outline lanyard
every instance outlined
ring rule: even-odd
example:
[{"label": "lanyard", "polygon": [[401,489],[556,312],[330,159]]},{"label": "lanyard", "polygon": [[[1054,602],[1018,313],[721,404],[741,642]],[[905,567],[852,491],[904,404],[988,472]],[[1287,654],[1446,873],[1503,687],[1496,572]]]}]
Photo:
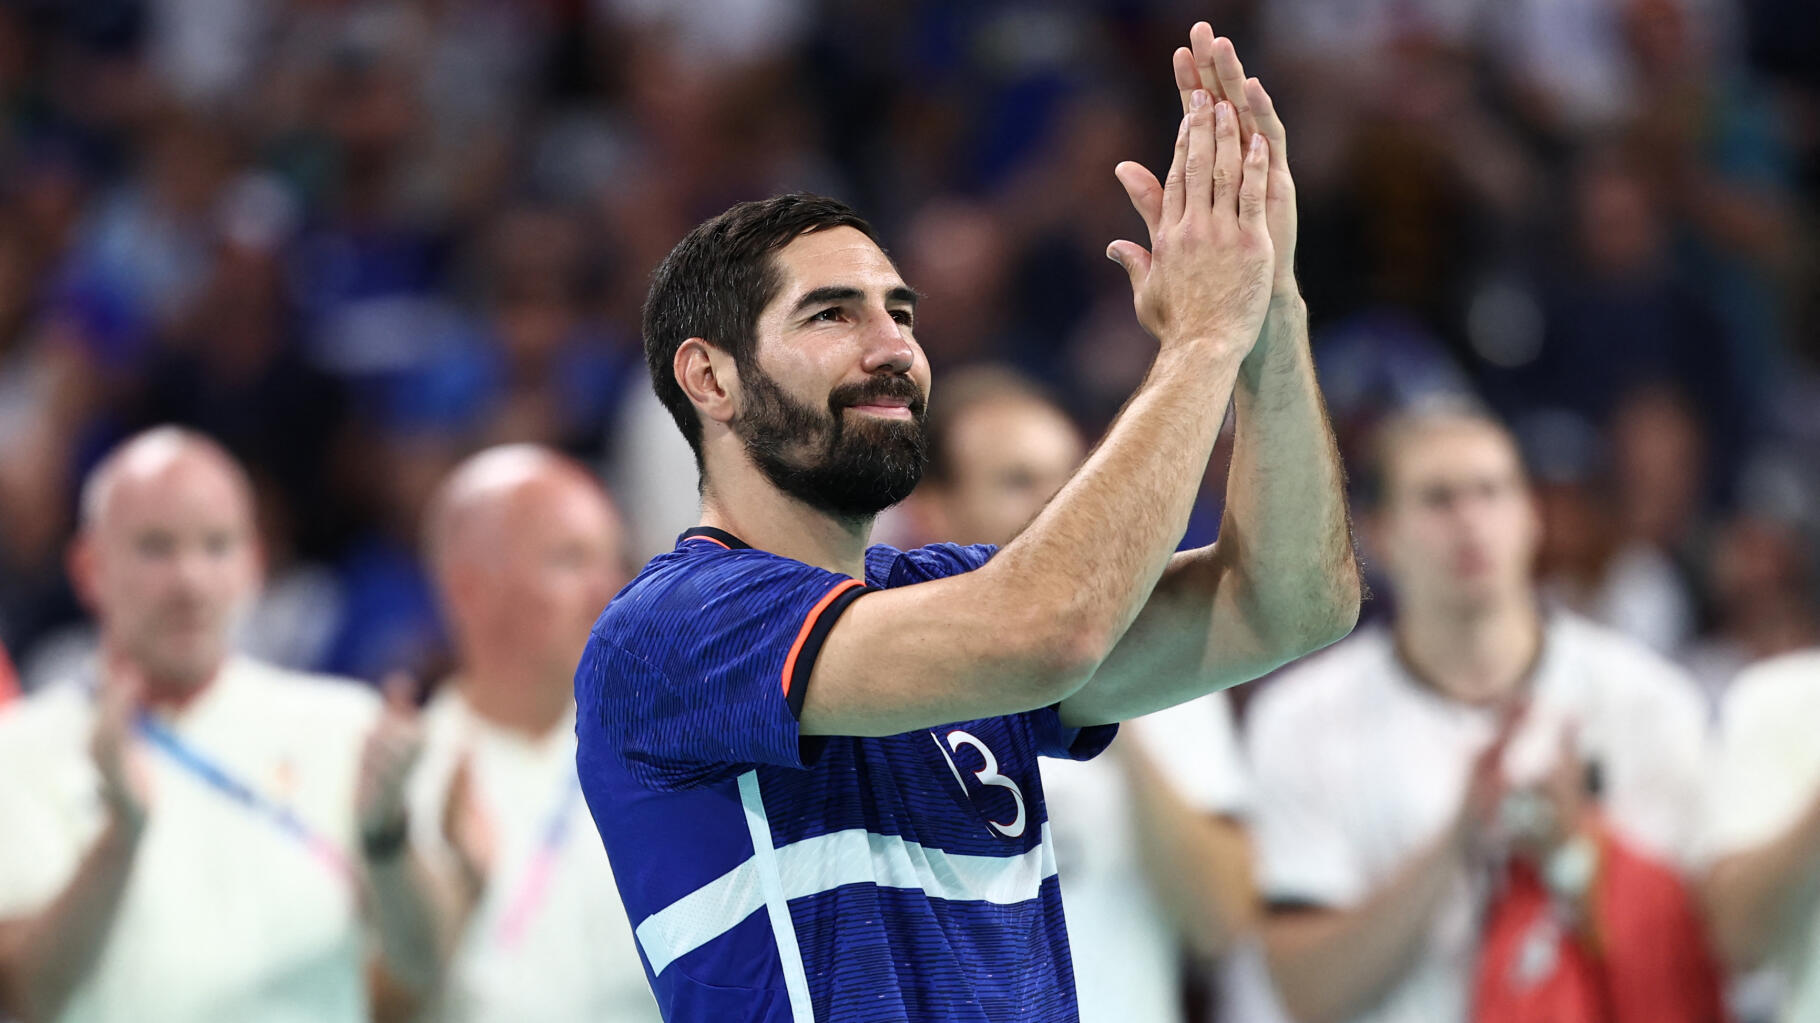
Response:
[{"label": "lanyard", "polygon": [[522,879],[502,916],[497,935],[499,943],[507,947],[516,946],[522,938],[527,925],[544,899],[558,855],[566,842],[574,815],[573,810],[575,801],[581,794],[578,775],[570,771],[564,778],[561,794],[541,830],[541,840],[533,852]]},{"label": "lanyard", "polygon": [[331,871],[346,878],[354,878],[355,872],[345,853],[334,843],[304,822],[292,809],[263,796],[152,717],[142,713],[136,718],[135,729],[142,738],[168,756],[171,760],[220,794],[252,814],[263,818],[301,845]]}]

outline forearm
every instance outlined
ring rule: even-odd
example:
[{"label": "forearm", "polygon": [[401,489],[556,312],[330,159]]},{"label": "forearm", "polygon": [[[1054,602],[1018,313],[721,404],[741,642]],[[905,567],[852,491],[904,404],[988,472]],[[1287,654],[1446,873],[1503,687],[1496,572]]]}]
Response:
[{"label": "forearm", "polygon": [[1339,455],[1315,373],[1308,337],[1306,308],[1298,294],[1273,300],[1262,339],[1241,368],[1234,391],[1235,439],[1219,541],[1206,555],[1218,562],[1224,576],[1241,583],[1232,591],[1250,606],[1241,610],[1247,619],[1262,623],[1279,641],[1287,660],[1343,637],[1356,622],[1360,599],[1360,579],[1353,548]]},{"label": "forearm", "polygon": [[1344,635],[1357,619],[1361,585],[1352,547],[1337,454],[1308,353],[1305,310],[1296,298],[1272,307],[1264,337],[1235,380],[1237,442],[1227,490],[1227,504],[1218,541],[1209,547],[1177,554],[1136,620],[1090,684],[1063,704],[1064,718],[1073,726],[1125,720],[1254,678]]},{"label": "forearm", "polygon": [[1264,933],[1270,968],[1286,1007],[1301,1023],[1336,1023],[1363,1012],[1410,968],[1427,936],[1436,913],[1454,881],[1458,852],[1451,833],[1414,860],[1363,904],[1347,910],[1277,913],[1265,920]]},{"label": "forearm", "polygon": [[1820,800],[1815,800],[1792,827],[1775,839],[1755,849],[1729,856],[1718,862],[1709,873],[1703,894],[1716,941],[1727,962],[1737,968],[1751,968],[1761,963],[1777,939],[1793,921],[1806,918],[1820,897]]},{"label": "forearm", "polygon": [[1238,373],[1238,360],[1230,347],[1208,341],[1161,351],[1144,383],[1084,465],[1025,531],[993,560],[996,572],[1018,577],[1014,592],[1038,595],[1045,620],[1066,634],[1094,636],[1102,657],[1131,624],[1164,571],[1185,529],[1198,491],[1201,466],[1208,462]]},{"label": "forearm", "polygon": [[12,1008],[23,1020],[50,1020],[60,1014],[72,992],[93,968],[107,939],[131,874],[143,825],[110,822],[94,842],[71,881],[49,905],[33,917],[0,925],[0,972],[7,979],[0,989],[11,993]]},{"label": "forearm", "polygon": [[420,996],[427,996],[437,983],[452,949],[457,928],[450,915],[459,907],[443,897],[429,869],[413,851],[368,863],[368,878],[383,967],[400,986]]},{"label": "forearm", "polygon": [[1185,529],[1195,490],[1194,474],[1182,473],[1181,464],[1208,459],[1237,370],[1238,356],[1214,347],[1185,346],[1160,354],[1148,377],[1086,464],[1021,535],[978,570],[916,586],[900,587],[854,602],[828,637],[814,667],[799,724],[805,734],[892,735],[945,722],[1017,713],[1065,701],[1088,681],[1142,607]]},{"label": "forearm", "polygon": [[1126,761],[1143,865],[1152,889],[1195,953],[1206,960],[1216,959],[1255,925],[1257,905],[1247,840],[1239,826],[1189,805],[1141,750],[1130,750]]}]

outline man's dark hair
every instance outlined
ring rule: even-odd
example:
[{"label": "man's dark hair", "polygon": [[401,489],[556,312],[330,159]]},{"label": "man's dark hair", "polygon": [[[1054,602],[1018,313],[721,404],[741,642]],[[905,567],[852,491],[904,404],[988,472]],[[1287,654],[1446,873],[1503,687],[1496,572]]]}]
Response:
[{"label": "man's dark hair", "polygon": [[674,376],[673,361],[681,343],[696,336],[729,353],[741,368],[750,364],[755,346],[757,318],[782,285],[773,256],[800,235],[842,226],[855,228],[877,243],[874,229],[850,207],[837,200],[804,192],[740,203],[696,227],[677,244],[655,271],[643,312],[643,344],[655,394],[672,415],[702,466],[702,426],[696,411]]}]

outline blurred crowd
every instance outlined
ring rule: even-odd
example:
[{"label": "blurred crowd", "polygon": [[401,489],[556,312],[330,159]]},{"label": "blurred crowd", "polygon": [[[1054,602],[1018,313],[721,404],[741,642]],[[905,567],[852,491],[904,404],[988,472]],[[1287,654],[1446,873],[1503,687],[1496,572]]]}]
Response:
[{"label": "blurred crowd", "polygon": [[[842,196],[875,222],[923,302],[916,327],[937,377],[982,363],[1012,367],[1086,437],[1096,436],[1139,380],[1152,353],[1105,243],[1142,232],[1110,172],[1121,158],[1161,165],[1179,111],[1167,56],[1199,17],[1233,38],[1288,123],[1301,206],[1300,272],[1326,397],[1362,502],[1373,501],[1373,437],[1395,411],[1472,396],[1515,433],[1541,514],[1536,581],[1549,606],[1584,615],[1681,666],[1715,717],[1731,680],[1751,663],[1820,644],[1820,256],[1811,239],[1820,187],[1820,8],[1805,0],[897,0],[401,0],[0,0],[0,702],[80,672],[97,639],[65,565],[83,480],[118,442],[154,424],[179,423],[217,440],[248,472],[267,580],[238,644],[275,666],[361,678],[444,679],[464,660],[423,539],[436,488],[465,457],[492,444],[531,442],[571,456],[607,483],[624,518],[630,564],[666,548],[695,515],[695,467],[648,385],[637,330],[649,272],[690,226],[737,200],[800,189]],[[882,540],[956,539],[966,510],[929,499],[881,523]],[[1368,541],[1369,618],[1395,615],[1404,594]],[[1208,543],[1218,526],[1224,467],[1216,461],[1186,543]],[[1233,820],[1253,812],[1230,792],[1201,800]],[[1237,733],[1261,684],[1234,691]],[[1054,488],[1031,476],[1018,484],[1039,500]]]},{"label": "blurred crowd", "polygon": [[[251,0],[7,0],[0,16],[0,633],[29,688],[86,643],[61,564],[77,480],[111,444],[142,425],[174,421],[204,429],[253,467],[274,580],[250,636],[271,659],[376,680],[393,668],[433,675],[448,647],[415,550],[414,530],[431,483],[463,453],[496,440],[543,441],[597,466],[625,504],[640,555],[663,549],[693,511],[691,490],[639,371],[637,318],[649,271],[687,227],[737,199],[802,188],[843,196],[877,222],[910,281],[929,297],[919,334],[938,371],[987,360],[1011,363],[1051,387],[1092,436],[1142,373],[1150,352],[1104,244],[1139,228],[1109,170],[1118,159],[1162,160],[1175,114],[1166,56],[1195,17],[1233,37],[1291,125],[1303,214],[1301,270],[1328,395],[1351,457],[1383,411],[1435,391],[1477,391],[1517,428],[1542,477],[1551,530],[1544,567],[1553,594],[1688,661],[1715,684],[1743,661],[1811,638],[1814,614],[1820,280],[1809,234],[1820,141],[1816,14],[1798,0],[1531,0],[873,3],[748,0],[676,5],[638,0]],[[1212,486],[1191,541],[1211,537],[1220,497]]]}]

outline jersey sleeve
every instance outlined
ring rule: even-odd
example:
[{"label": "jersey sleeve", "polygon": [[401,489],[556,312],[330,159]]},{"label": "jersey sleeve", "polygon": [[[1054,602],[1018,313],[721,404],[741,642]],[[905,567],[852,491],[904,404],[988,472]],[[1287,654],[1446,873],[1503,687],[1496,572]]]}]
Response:
[{"label": "jersey sleeve", "polygon": [[1107,748],[1118,732],[1118,725],[1112,724],[1076,728],[1063,724],[1058,707],[1050,706],[1014,715],[1029,734],[1038,755],[1055,759],[1084,761],[1094,759]]},{"label": "jersey sleeve", "polygon": [[798,720],[813,666],[835,621],[868,588],[859,580],[758,551],[731,551],[692,559],[652,593],[624,594],[594,628],[577,673],[580,740],[598,739],[613,751],[636,781],[656,790],[684,789],[716,780],[758,765],[804,768],[815,760],[823,740],[801,736]]}]

